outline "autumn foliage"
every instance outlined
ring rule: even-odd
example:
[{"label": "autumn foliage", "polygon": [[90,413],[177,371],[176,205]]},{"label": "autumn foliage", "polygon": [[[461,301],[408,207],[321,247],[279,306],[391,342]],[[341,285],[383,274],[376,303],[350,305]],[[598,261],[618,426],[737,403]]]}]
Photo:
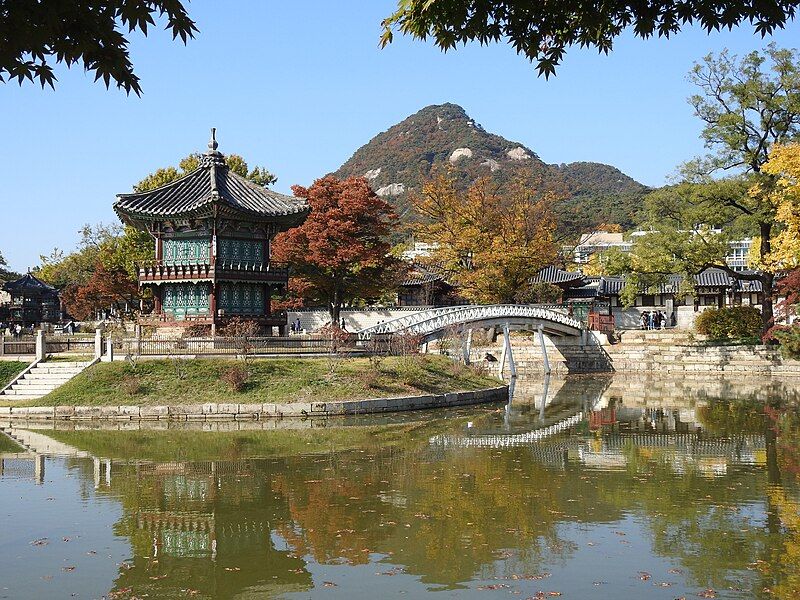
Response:
[{"label": "autumn foliage", "polygon": [[296,186],[292,188],[295,195],[306,199],[312,210],[303,225],[277,235],[272,246],[272,260],[289,263],[296,281],[292,287],[296,290],[301,290],[305,297],[314,302],[325,302],[333,322],[338,323],[342,306],[355,300],[380,296],[392,287],[400,262],[389,254],[388,236],[397,219],[392,206],[376,195],[364,178],[356,177],[340,180],[332,176],[326,176],[307,188]]},{"label": "autumn foliage", "polygon": [[127,272],[122,268],[109,270],[102,263],[98,263],[89,280],[83,285],[75,284],[67,286],[62,293],[62,298],[67,312],[73,317],[80,320],[88,320],[93,318],[98,311],[114,306],[118,308],[138,308],[139,293],[137,284],[131,280]]},{"label": "autumn foliage", "polygon": [[413,199],[414,207],[422,220],[416,232],[419,238],[438,245],[432,260],[440,264],[451,275],[450,279],[459,286],[461,294],[476,303],[510,303],[540,269],[554,261],[557,250],[552,236],[556,228],[551,206],[558,196],[543,180],[537,182],[514,183],[502,190],[488,179],[479,179],[465,192],[460,191],[448,175],[440,175],[424,185],[421,193]]}]

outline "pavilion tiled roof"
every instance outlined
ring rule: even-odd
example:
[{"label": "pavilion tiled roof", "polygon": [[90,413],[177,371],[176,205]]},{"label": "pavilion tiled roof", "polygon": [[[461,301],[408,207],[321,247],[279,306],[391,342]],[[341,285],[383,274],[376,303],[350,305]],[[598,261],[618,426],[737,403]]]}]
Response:
[{"label": "pavilion tiled roof", "polygon": [[2,289],[10,293],[16,294],[25,292],[32,293],[57,293],[57,289],[42,281],[30,273],[27,273],[17,280],[8,282],[3,285]]},{"label": "pavilion tiled roof", "polygon": [[532,283],[548,283],[556,285],[561,284],[581,285],[585,283],[585,276],[581,273],[564,271],[553,265],[550,265],[540,270],[532,279]]},{"label": "pavilion tiled roof", "polygon": [[149,221],[170,218],[183,218],[210,213],[211,207],[216,204],[259,220],[277,220],[285,222],[300,222],[310,208],[304,199],[280,194],[252,182],[229,169],[222,154],[217,151],[217,143],[212,133],[212,139],[209,143],[209,150],[201,157],[199,167],[186,175],[161,187],[142,192],[118,195],[113,208],[123,221],[130,223],[134,221]]},{"label": "pavilion tiled roof", "polygon": [[399,284],[402,286],[415,286],[440,281],[447,283],[445,277],[443,270],[434,266],[415,263],[412,267],[408,277]]}]

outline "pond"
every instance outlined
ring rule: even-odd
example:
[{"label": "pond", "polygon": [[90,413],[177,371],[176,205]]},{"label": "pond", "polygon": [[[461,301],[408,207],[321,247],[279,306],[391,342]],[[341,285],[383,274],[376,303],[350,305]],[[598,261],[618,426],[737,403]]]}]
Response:
[{"label": "pond", "polygon": [[441,598],[796,598],[800,596],[800,444],[800,425],[793,382],[627,378],[616,376],[516,383],[510,404],[313,422],[256,423],[109,425],[21,428],[1,423],[0,515],[4,529],[0,540],[0,598],[333,598],[418,597],[432,593]]}]

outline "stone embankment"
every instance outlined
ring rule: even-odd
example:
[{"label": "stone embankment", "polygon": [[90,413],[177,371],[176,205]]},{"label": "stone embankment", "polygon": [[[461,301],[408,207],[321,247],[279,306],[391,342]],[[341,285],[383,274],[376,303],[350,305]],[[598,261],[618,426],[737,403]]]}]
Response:
[{"label": "stone embankment", "polygon": [[[777,347],[762,345],[746,345],[726,346],[710,344],[703,336],[697,336],[685,331],[624,331],[617,343],[611,344],[604,335],[595,333],[584,340],[568,338],[545,339],[552,373],[558,375],[606,372],[643,372],[697,374],[733,374],[745,376],[800,376],[800,361],[784,359]],[[540,344],[536,334],[517,334],[511,337],[513,352],[518,375],[540,377],[544,369]],[[490,347],[472,348],[471,359],[476,362],[483,361],[488,353],[498,360],[501,356],[502,338]],[[503,374],[509,375],[509,367],[507,363]],[[489,367],[498,363],[488,362]]]},{"label": "stone embankment", "polygon": [[51,420],[73,420],[77,421],[96,420],[135,421],[143,420],[186,421],[251,420],[267,419],[321,417],[370,414],[468,405],[508,400],[508,385],[483,390],[454,392],[444,394],[345,401],[319,402],[237,404],[233,403],[214,403],[197,405],[131,406],[66,406],[44,407],[0,407],[0,419]]}]

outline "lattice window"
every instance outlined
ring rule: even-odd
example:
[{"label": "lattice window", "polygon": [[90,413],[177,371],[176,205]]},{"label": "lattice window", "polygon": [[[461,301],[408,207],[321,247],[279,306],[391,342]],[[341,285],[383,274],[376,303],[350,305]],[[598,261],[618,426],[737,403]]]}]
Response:
[{"label": "lattice window", "polygon": [[223,309],[226,314],[239,315],[263,315],[265,298],[263,286],[259,284],[243,283],[233,283],[225,282],[220,284],[220,291],[218,301],[219,308]]},{"label": "lattice window", "polygon": [[263,247],[263,242],[256,240],[243,240],[237,239],[223,238],[218,241],[218,259],[226,263],[248,265],[259,265],[264,262]]},{"label": "lattice window", "polygon": [[190,238],[184,239],[174,238],[168,238],[163,241],[163,260],[164,264],[209,264],[210,252],[210,241],[206,238]]},{"label": "lattice window", "polygon": [[162,298],[162,310],[166,313],[172,314],[177,320],[182,320],[188,316],[208,314],[209,306],[210,285],[206,283],[195,284],[191,283],[172,283],[163,285]]}]

